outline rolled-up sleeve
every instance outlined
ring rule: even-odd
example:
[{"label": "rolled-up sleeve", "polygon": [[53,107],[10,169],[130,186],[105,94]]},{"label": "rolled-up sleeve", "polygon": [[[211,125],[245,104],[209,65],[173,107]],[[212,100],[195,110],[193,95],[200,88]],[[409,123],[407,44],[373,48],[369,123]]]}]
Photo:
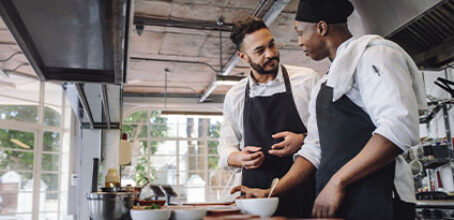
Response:
[{"label": "rolled-up sleeve", "polygon": [[300,156],[311,162],[317,169],[320,163],[321,153],[317,123],[316,118],[316,98],[319,91],[321,83],[325,79],[322,79],[315,85],[311,92],[311,94],[308,108],[309,116],[306,128],[307,128],[308,136],[304,139],[304,143],[300,150],[293,155],[293,159],[296,160],[297,157]]},{"label": "rolled-up sleeve", "polygon": [[220,129],[220,133],[218,149],[219,159],[219,167],[224,168],[233,168],[228,165],[228,158],[231,153],[235,152],[239,152],[240,143],[242,138],[240,130],[236,121],[238,120],[238,116],[234,116],[234,111],[232,101],[231,93],[227,93],[224,103],[223,116],[223,121]]},{"label": "rolled-up sleeve", "polygon": [[380,134],[392,142],[404,152],[410,147],[416,145],[419,139],[419,121],[417,100],[412,85],[412,81],[406,59],[402,52],[389,46],[374,46],[366,50],[364,55],[358,66],[357,73],[355,77],[358,83],[360,94],[366,109],[375,125],[376,129],[373,133]]}]

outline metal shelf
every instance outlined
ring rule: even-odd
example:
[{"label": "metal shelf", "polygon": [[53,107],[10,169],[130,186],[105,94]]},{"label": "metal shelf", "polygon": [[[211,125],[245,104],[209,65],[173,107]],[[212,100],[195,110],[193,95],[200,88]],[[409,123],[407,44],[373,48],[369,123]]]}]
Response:
[{"label": "metal shelf", "polygon": [[420,160],[424,168],[433,169],[438,167],[449,163],[451,161],[447,158],[435,158],[437,159],[425,160]]}]

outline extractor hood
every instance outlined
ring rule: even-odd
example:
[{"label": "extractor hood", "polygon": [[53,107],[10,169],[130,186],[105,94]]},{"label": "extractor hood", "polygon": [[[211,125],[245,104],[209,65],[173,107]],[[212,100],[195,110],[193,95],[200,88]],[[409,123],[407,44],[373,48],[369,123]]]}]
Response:
[{"label": "extractor hood", "polygon": [[128,24],[129,0],[87,0],[83,1],[65,0],[0,0],[0,15],[28,59],[34,70],[41,80],[89,82],[98,82],[115,84],[119,85],[123,82],[126,66],[126,44]]},{"label": "extractor hood", "polygon": [[374,0],[352,0],[359,15],[366,33],[379,34],[386,37],[402,46],[413,58],[420,68],[427,69],[439,69],[454,61],[454,0],[382,0],[378,1]]},{"label": "extractor hood", "polygon": [[41,81],[55,81],[60,82],[82,127],[92,129],[119,129],[121,121],[122,99],[122,85],[124,81],[127,61],[127,43],[130,18],[130,0],[87,0],[83,1],[65,0],[0,0],[0,15],[12,34]]}]

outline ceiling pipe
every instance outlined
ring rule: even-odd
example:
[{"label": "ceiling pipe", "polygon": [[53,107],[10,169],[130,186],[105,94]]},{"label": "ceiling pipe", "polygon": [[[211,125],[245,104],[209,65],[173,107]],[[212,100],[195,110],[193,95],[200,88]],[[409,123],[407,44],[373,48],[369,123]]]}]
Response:
[{"label": "ceiling pipe", "polygon": [[221,72],[219,70],[215,68],[211,65],[205,62],[196,61],[178,60],[161,59],[153,58],[135,57],[130,57],[131,60],[146,61],[152,61],[165,62],[180,63],[184,63],[199,64],[208,66],[210,69],[217,73],[217,72]]},{"label": "ceiling pipe", "polygon": [[105,117],[107,124],[107,128],[110,129],[111,129],[110,116],[109,105],[107,95],[107,86],[106,84],[102,84],[101,89],[102,103]]},{"label": "ceiling pipe", "polygon": [[15,56],[23,53],[21,51],[17,51],[15,52],[8,57],[8,58],[0,60],[0,62],[5,62],[10,60]]},{"label": "ceiling pipe", "polygon": [[134,16],[134,25],[138,28],[142,28],[142,32],[144,27],[144,26],[167,27],[179,28],[190,29],[202,30],[215,31],[224,31],[231,32],[233,25],[231,24],[225,23],[220,27],[217,22],[206,21],[198,20],[186,20],[188,19],[183,20],[171,19],[157,17],[147,16],[142,14],[136,13]]},{"label": "ceiling pipe", "polygon": [[[275,0],[274,2],[266,14],[262,18],[265,24],[268,26],[273,22],[282,11],[288,4],[291,0]],[[223,71],[218,75],[229,75],[230,73],[236,65],[240,60],[240,59],[237,55],[236,57],[236,52],[235,52],[224,67],[224,71]],[[210,84],[201,96],[199,100],[197,101],[200,103],[207,101],[206,100],[217,87],[216,78],[210,83]],[[257,15],[262,11],[262,7],[264,6],[267,1],[268,0],[262,0],[257,7],[254,12],[253,15]]]}]

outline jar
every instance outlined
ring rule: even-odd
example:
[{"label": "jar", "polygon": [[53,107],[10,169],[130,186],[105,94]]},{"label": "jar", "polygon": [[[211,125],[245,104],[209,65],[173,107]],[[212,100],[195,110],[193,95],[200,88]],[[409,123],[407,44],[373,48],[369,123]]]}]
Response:
[{"label": "jar", "polygon": [[105,177],[105,187],[108,188],[120,187],[120,177],[118,173],[117,169],[113,168],[109,168],[108,171],[107,175]]}]

